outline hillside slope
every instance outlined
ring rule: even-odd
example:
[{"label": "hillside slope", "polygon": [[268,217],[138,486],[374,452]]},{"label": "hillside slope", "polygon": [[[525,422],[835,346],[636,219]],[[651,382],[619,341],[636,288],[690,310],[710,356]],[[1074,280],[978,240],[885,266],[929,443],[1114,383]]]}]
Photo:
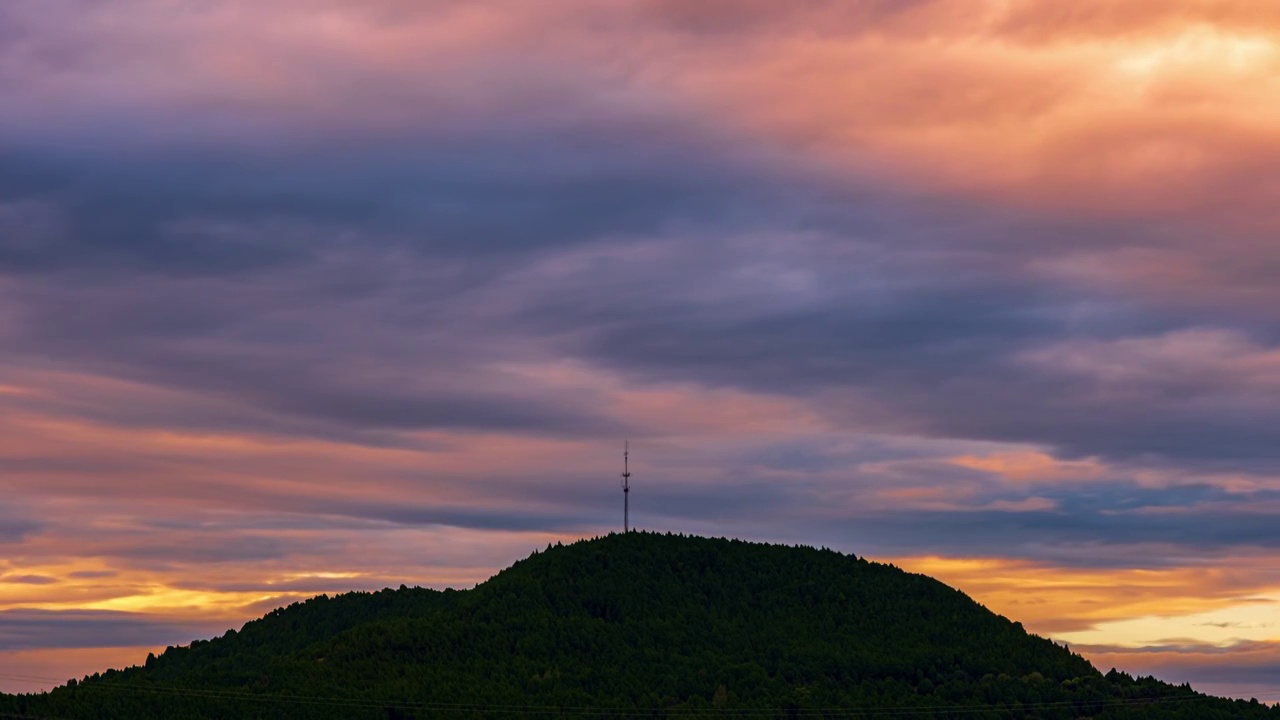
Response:
[{"label": "hillside slope", "polygon": [[169,650],[142,667],[95,676],[44,695],[0,697],[0,712],[67,718],[287,717],[336,718],[697,716],[702,717],[874,716],[993,718],[1280,718],[1280,708],[1197,696],[1190,689],[1114,673],[1103,676],[1081,657],[1032,634],[936,580],[832,551],[634,532],[549,548],[515,564],[472,590],[442,592],[415,588],[317,598],[273,612],[219,638]]}]

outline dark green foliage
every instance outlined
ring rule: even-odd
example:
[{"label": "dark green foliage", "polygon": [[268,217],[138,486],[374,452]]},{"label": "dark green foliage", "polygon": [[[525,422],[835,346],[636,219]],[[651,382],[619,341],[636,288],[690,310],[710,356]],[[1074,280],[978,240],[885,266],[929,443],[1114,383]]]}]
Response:
[{"label": "dark green foliage", "polygon": [[44,695],[0,696],[0,712],[67,718],[252,718],[607,717],[859,717],[968,718],[1197,718],[1280,718],[1280,708],[1211,698],[1148,678],[1099,673],[1081,657],[1010,622],[934,579],[830,551],[635,532],[546,549],[469,591],[395,590],[316,598],[271,613],[217,639],[168,650],[142,667],[88,678]]}]

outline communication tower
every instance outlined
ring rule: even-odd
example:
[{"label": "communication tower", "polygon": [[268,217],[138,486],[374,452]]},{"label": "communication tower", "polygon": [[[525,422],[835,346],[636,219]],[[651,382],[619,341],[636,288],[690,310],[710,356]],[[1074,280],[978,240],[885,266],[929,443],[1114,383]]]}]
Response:
[{"label": "communication tower", "polygon": [[629,531],[629,479],[631,475],[629,471],[629,441],[624,441],[624,471],[621,475],[622,478],[621,485],[624,495],[624,533]]}]

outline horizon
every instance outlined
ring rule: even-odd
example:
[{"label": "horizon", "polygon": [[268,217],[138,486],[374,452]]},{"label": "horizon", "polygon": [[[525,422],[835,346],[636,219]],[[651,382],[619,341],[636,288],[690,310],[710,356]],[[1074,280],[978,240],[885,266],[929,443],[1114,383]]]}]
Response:
[{"label": "horizon", "polygon": [[[757,540],[746,537],[719,535],[699,535],[672,530],[661,531],[633,527],[624,531],[610,530],[600,534],[550,542],[544,547],[534,546],[528,553],[515,558],[486,576],[468,584],[451,584],[431,586],[399,584],[399,589],[428,587],[437,590],[451,589],[460,592],[469,591],[490,580],[516,564],[557,548],[598,541],[619,536],[635,534],[733,542],[765,547],[780,547],[834,552],[841,556],[896,567],[906,572],[933,576],[896,563],[826,546],[792,542]],[[80,680],[88,676],[111,669],[118,670],[143,664],[144,657],[135,661],[121,662],[114,665],[93,665],[90,669],[63,679],[35,674],[7,675],[0,671],[0,685],[6,682],[15,685],[14,689],[0,689],[0,692],[21,693],[41,692],[64,685],[70,680]],[[351,593],[368,593],[398,589],[391,585],[378,588],[366,588],[317,594],[296,598],[287,604],[267,609],[259,616],[247,618],[244,622],[251,622],[274,611],[318,597],[329,597]],[[242,623],[201,637],[147,649],[148,653],[160,654],[170,646],[186,646],[196,641],[213,639],[222,636],[229,630],[241,631]],[[1280,699],[1268,699],[1269,686],[1263,686],[1262,691],[1250,691],[1234,686],[1239,690],[1232,696],[1280,706]],[[963,589],[936,577],[940,581],[960,591],[988,610],[1013,622],[1021,624],[1020,620],[989,606]],[[1145,674],[1132,672],[1126,667],[1103,667],[1085,655],[1102,674],[1115,669],[1137,678]],[[1069,649],[1070,644],[1047,635],[1041,635]],[[1192,687],[1200,693],[1214,694],[1202,687]],[[1028,634],[1039,635],[1028,628]],[[78,666],[86,666],[83,659]]]},{"label": "horizon", "polygon": [[207,5],[149,0],[46,0],[0,4],[0,534],[0,692],[41,688],[6,676],[70,678],[222,631],[300,598],[352,589],[477,582],[522,549],[599,533],[622,523],[621,452],[629,437],[633,522],[651,529],[830,547],[928,574],[1100,665],[1224,694],[1280,702],[1280,209],[1280,12],[1247,3],[953,0],[776,3],[752,0],[365,1],[233,0]]}]

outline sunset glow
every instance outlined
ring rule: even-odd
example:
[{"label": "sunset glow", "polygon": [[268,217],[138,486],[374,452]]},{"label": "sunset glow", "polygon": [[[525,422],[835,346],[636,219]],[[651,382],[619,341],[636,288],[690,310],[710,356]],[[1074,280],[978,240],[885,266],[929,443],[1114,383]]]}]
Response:
[{"label": "sunset glow", "polygon": [[19,0],[0,5],[0,653],[1,690],[32,690],[238,626],[270,609],[319,594],[410,585],[468,587],[546,544],[621,528],[620,449],[632,442],[631,518],[639,528],[831,547],[934,576],[1096,662],[1228,694],[1280,702],[1280,4],[1210,0],[897,0],[782,2],[758,0],[322,1]]}]

